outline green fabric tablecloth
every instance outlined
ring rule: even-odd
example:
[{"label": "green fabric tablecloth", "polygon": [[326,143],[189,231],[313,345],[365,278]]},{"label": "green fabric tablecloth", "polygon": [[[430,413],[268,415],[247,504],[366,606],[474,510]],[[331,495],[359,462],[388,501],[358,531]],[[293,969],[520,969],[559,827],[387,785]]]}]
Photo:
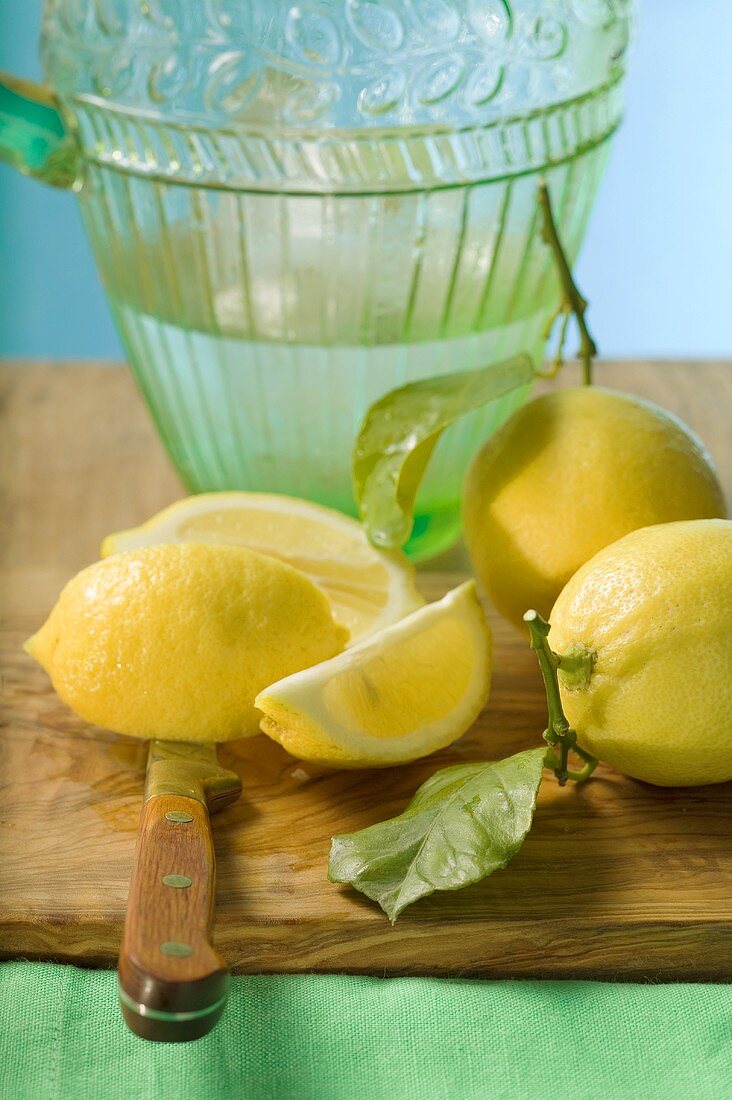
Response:
[{"label": "green fabric tablecloth", "polygon": [[168,1045],[146,1043],[127,1032],[117,1011],[115,973],[20,961],[0,966],[0,1096],[5,1100],[359,1100],[691,1100],[719,1100],[732,1094],[732,987],[719,985],[619,985],[585,982],[501,982],[429,979],[384,979],[341,976],[259,976],[235,978],[225,1015],[212,1034],[192,1044]]}]

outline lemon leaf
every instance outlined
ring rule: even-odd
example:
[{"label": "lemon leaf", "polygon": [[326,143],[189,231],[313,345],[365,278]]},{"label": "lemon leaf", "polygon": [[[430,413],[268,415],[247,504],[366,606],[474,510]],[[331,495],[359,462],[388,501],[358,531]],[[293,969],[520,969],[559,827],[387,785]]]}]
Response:
[{"label": "lemon leaf", "polygon": [[531,825],[547,749],[538,747],[496,762],[460,765],[438,771],[420,787],[402,815],[356,832],[333,837],[328,874],[333,882],[348,883],[380,905],[393,923],[406,906],[438,890],[455,890],[479,880],[505,866],[520,847]]},{"label": "lemon leaf", "polygon": [[424,379],[389,392],[368,409],[356,442],[353,455],[353,473],[356,496],[362,520],[370,541],[378,547],[393,548],[407,543],[412,530],[414,501],[431,454],[443,431],[462,416],[531,381],[535,375],[533,363],[528,354],[520,354],[504,361],[478,369]]}]

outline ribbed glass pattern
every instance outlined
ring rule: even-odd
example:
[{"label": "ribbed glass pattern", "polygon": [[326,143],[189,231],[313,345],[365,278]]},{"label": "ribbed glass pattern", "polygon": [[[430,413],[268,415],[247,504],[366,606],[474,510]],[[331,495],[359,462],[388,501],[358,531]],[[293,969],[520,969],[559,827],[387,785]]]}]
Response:
[{"label": "ribbed glass pattern", "polygon": [[[127,149],[127,164],[89,155],[81,195],[84,214],[126,352],[164,443],[190,490],[253,489],[295,494],[353,512],[349,456],[366,407],[385,392],[410,380],[483,365],[524,350],[541,359],[545,326],[558,301],[558,284],[537,224],[536,186],[540,173],[548,182],[560,231],[571,257],[576,255],[599,179],[614,118],[598,109],[598,131],[587,132],[585,102],[531,131],[531,157],[542,169],[521,164],[520,170],[497,177],[427,188],[308,193],[200,185],[135,168],[129,162],[129,149],[151,164],[163,153],[174,166],[190,153],[191,133],[171,145],[170,126],[156,129],[155,148],[144,149],[137,124],[107,110],[87,110],[82,121],[86,149]],[[434,456],[418,502],[413,550],[423,556],[448,543],[458,531],[460,484],[472,452],[525,396],[518,392],[465,419],[446,433]],[[451,164],[475,158],[474,134],[451,137]],[[425,135],[423,154],[432,171],[439,170],[440,149]],[[552,144],[562,140],[573,153],[556,159]],[[544,129],[545,146],[537,150],[534,137]],[[210,133],[207,157],[216,154]]]}]

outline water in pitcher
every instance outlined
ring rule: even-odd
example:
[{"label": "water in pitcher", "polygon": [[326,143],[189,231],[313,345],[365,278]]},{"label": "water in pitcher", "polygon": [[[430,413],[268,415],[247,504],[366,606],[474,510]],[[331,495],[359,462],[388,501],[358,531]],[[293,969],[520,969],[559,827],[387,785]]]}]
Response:
[{"label": "water in pitcher", "polygon": [[[428,376],[480,367],[521,350],[540,355],[543,331],[556,299],[556,286],[544,245],[536,252],[534,241],[479,226],[472,233],[460,217],[466,198],[455,195],[401,197],[391,206],[382,196],[376,221],[353,198],[217,196],[198,215],[138,238],[127,252],[99,257],[128,356],[173,460],[192,490],[255,489],[305,497],[355,514],[350,468],[355,437],[369,404],[393,388]],[[417,502],[412,551],[419,557],[435,553],[458,534],[460,486],[472,452],[525,396],[518,391],[471,415],[446,432],[433,457]],[[323,203],[331,204],[331,226],[324,225]]]}]

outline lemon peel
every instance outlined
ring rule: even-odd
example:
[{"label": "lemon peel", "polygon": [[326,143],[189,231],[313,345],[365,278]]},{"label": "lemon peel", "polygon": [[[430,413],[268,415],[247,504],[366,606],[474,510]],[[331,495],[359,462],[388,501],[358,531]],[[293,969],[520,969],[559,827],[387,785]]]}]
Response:
[{"label": "lemon peel", "polygon": [[727,516],[724,496],[710,458],[699,439],[672,414],[634,396],[595,387],[572,387],[545,394],[518,410],[485,444],[474,460],[466,477],[463,513],[466,542],[475,572],[496,609],[523,631],[522,614],[531,607],[546,618],[568,579],[595,553],[635,529],[660,523]]},{"label": "lemon peel", "polygon": [[257,734],[259,716],[253,705],[256,694],[270,682],[341,652],[346,638],[345,630],[334,622],[326,596],[308,577],[287,565],[244,548],[198,544],[175,544],[149,547],[117,554],[83,569],[65,587],[43,627],[25,643],[25,650],[46,669],[59,696],[84,720],[133,736],[196,741],[219,741]]}]

